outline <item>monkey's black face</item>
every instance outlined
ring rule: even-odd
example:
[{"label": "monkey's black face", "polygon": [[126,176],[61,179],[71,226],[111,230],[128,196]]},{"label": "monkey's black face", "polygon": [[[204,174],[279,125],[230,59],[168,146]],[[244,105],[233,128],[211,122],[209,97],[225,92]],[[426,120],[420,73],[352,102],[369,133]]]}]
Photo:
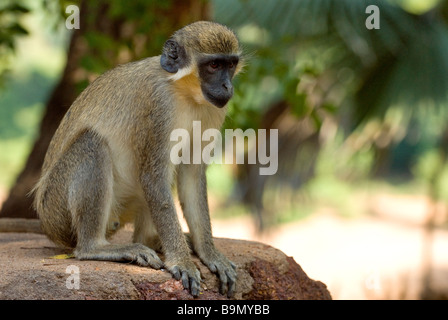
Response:
[{"label": "monkey's black face", "polygon": [[233,88],[232,81],[239,59],[238,55],[212,55],[201,59],[198,65],[202,92],[205,98],[211,103],[217,107],[221,108],[224,107],[233,95]]}]

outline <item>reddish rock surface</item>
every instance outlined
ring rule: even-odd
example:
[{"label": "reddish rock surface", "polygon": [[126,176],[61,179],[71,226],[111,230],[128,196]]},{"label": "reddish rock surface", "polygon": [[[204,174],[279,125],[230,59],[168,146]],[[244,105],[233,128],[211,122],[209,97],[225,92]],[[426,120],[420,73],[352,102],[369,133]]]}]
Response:
[{"label": "reddish rock surface", "polygon": [[[173,279],[167,271],[140,267],[131,264],[96,261],[81,261],[74,259],[52,259],[53,256],[68,253],[68,251],[57,247],[42,235],[36,234],[0,233],[0,299],[149,299],[162,300],[181,299],[186,300],[194,298],[182,287],[180,282]],[[309,278],[298,264],[279,250],[267,245],[257,242],[217,238],[215,240],[217,247],[237,265],[238,279],[234,299],[331,299],[331,295],[323,283]],[[200,270],[202,278],[201,293],[197,299],[209,300],[228,299],[218,293],[218,279],[194,256],[194,261]],[[74,266],[79,272],[79,288],[67,289],[67,280],[70,284],[69,266]],[[113,242],[122,242],[131,240],[131,232],[123,229],[114,237]]]}]

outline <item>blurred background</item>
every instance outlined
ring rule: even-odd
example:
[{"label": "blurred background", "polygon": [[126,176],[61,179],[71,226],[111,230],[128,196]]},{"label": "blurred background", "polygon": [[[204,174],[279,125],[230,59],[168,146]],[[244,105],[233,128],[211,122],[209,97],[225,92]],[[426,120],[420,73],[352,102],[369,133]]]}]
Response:
[{"label": "blurred background", "polygon": [[[273,245],[293,257],[310,277],[326,283],[334,299],[448,299],[448,170],[447,166],[448,132],[448,0],[281,0],[136,0],[126,1],[2,0],[0,9],[0,217],[36,218],[27,194],[38,178],[47,146],[62,117],[81,90],[99,75],[118,64],[160,54],[163,43],[176,29],[197,20],[216,20],[237,31],[249,63],[235,81],[235,95],[230,103],[225,128],[279,129],[279,170],[274,176],[259,176],[258,165],[212,165],[208,171],[209,197],[215,236],[257,240]],[[64,10],[70,3],[80,7],[80,29],[68,30],[65,23],[69,14]],[[365,9],[372,4],[377,5],[379,16]],[[366,28],[373,23],[380,28]]]}]

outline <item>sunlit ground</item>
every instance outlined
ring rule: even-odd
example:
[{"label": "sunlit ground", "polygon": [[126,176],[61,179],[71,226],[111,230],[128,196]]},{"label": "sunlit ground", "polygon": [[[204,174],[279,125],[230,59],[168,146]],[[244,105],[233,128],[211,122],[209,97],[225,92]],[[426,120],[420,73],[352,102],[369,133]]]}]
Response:
[{"label": "sunlit ground", "polygon": [[[362,207],[372,214],[354,218],[341,217],[332,207],[320,207],[307,218],[276,227],[265,235],[257,235],[252,220],[248,217],[233,218],[225,220],[213,219],[214,236],[262,241],[280,249],[295,259],[310,277],[326,283],[334,299],[419,299],[422,288],[423,238],[422,223],[426,215],[426,198],[422,196],[408,195],[390,195],[379,192],[371,195]],[[432,283],[433,289],[448,294],[448,230],[436,231],[432,251],[434,277]]]}]

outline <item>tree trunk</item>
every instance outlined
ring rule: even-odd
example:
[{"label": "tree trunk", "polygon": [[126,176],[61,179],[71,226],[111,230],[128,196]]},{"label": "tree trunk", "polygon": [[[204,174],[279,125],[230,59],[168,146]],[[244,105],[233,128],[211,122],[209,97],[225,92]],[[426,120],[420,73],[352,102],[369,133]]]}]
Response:
[{"label": "tree trunk", "polygon": [[[23,169],[11,190],[9,196],[3,204],[0,213],[0,217],[21,218],[38,218],[32,206],[33,198],[28,195],[39,178],[46,151],[53,135],[64,115],[79,93],[77,89],[77,84],[86,79],[87,75],[80,65],[81,58],[88,55],[93,55],[97,53],[86,45],[84,35],[92,31],[98,32],[117,40],[123,35],[122,28],[127,21],[122,18],[110,18],[108,14],[109,3],[105,2],[93,4],[89,1],[82,1],[80,8],[80,29],[75,29],[71,39],[67,57],[67,62],[61,78],[58,84],[54,89],[47,103],[45,113],[40,127],[39,137],[35,143]],[[201,19],[207,19],[209,10],[207,1],[197,0],[188,0],[157,15],[157,25],[161,25],[171,30],[155,30],[146,36],[150,42],[158,35],[165,32],[168,36],[177,29],[188,23]],[[148,5],[148,10],[156,10],[153,5]],[[88,19],[88,17],[95,17],[95,19]]]}]

